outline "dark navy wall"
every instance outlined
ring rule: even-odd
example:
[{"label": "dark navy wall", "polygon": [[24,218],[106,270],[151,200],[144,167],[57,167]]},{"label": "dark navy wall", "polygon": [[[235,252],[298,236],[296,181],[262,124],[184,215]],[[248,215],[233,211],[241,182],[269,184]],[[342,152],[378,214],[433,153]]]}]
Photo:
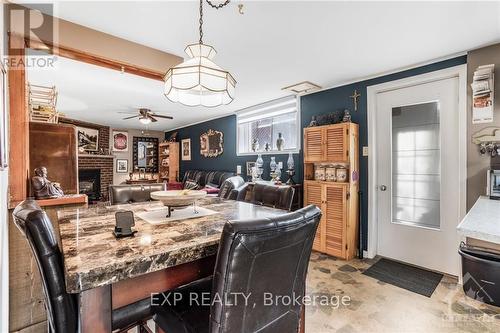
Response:
[{"label": "dark navy wall", "polygon": [[[242,166],[242,176],[247,180],[246,169],[246,162],[249,161],[255,162],[258,155],[236,156],[236,115],[231,115],[225,117],[178,129],[178,141],[191,137],[191,161],[181,161],[180,166],[180,174],[182,175],[187,170],[193,169],[206,170],[236,171],[237,164]],[[205,158],[200,153],[200,135],[209,129],[221,131],[224,135],[223,154],[215,158]],[[283,162],[284,169],[288,158],[288,154],[274,154],[272,155],[263,155],[264,165],[264,170],[263,179],[270,179],[269,174],[270,170],[269,165],[272,156],[275,156],[277,162]],[[294,159],[296,167],[301,167],[299,160],[298,154],[294,154]],[[170,136],[171,132],[166,132],[166,139]],[[294,178],[297,182],[300,178],[296,175]]]},{"label": "dark navy wall", "polygon": [[[368,86],[426,73],[466,63],[468,57],[464,56],[454,58],[424,66],[343,86],[337,87],[301,97],[301,124],[303,128],[308,125],[313,115],[327,114],[338,110],[351,109],[352,121],[359,124],[360,160],[360,189],[362,198],[361,205],[361,224],[363,247],[367,249],[367,222],[368,202],[367,198],[368,174],[368,158],[362,156],[362,147],[368,145],[367,128],[367,99],[366,92]],[[181,161],[181,174],[187,169],[220,170],[236,171],[237,164],[242,165],[242,172],[246,175],[246,161],[255,161],[257,156],[236,157],[236,115],[226,117],[213,120],[183,128],[178,130],[180,139],[191,138],[192,142],[192,161]],[[204,158],[199,153],[200,147],[199,136],[210,128],[224,132],[224,153],[219,158]],[[297,171],[296,180],[302,179],[302,164],[303,158],[302,153],[295,154],[294,158]],[[356,88],[361,95],[358,106],[358,111],[354,112],[351,96]],[[269,168],[270,156],[263,155],[265,169],[264,173],[265,179],[269,179]],[[288,155],[271,155],[276,157],[276,162],[283,161],[285,167]]]}]

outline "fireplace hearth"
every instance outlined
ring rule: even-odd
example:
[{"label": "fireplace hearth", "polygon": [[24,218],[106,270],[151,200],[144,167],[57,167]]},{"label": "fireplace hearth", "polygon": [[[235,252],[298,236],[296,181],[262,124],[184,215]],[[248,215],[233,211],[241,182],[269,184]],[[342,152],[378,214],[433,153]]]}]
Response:
[{"label": "fireplace hearth", "polygon": [[100,169],[79,169],[79,190],[80,194],[85,194],[88,196],[89,202],[96,201],[100,201],[102,197],[101,192],[101,173]]}]

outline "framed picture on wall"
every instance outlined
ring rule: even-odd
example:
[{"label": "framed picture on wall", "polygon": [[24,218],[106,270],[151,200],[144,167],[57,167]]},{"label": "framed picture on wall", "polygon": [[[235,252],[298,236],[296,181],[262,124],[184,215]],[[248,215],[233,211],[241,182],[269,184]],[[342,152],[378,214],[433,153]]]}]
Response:
[{"label": "framed picture on wall", "polygon": [[81,127],[77,125],[78,137],[78,149],[80,153],[91,152],[97,152],[98,148],[99,130],[95,128]]},{"label": "framed picture on wall", "polygon": [[252,174],[252,168],[255,167],[256,162],[246,162],[246,166],[247,170],[246,169],[246,174],[249,178]]},{"label": "framed picture on wall", "polygon": [[128,160],[126,159],[117,159],[116,162],[116,173],[127,173],[128,171]]},{"label": "framed picture on wall", "polygon": [[183,139],[181,142],[181,159],[184,161],[191,161],[191,139]]},{"label": "framed picture on wall", "polygon": [[118,152],[127,152],[128,150],[128,142],[129,144],[128,136],[128,132],[126,131],[119,131],[113,130],[112,135],[112,137],[113,151]]},{"label": "framed picture on wall", "polygon": [[6,71],[1,61],[0,62],[0,118],[1,116],[0,123],[0,171],[8,166],[7,145],[8,140],[6,131],[7,129],[7,102],[6,98],[7,94]]}]

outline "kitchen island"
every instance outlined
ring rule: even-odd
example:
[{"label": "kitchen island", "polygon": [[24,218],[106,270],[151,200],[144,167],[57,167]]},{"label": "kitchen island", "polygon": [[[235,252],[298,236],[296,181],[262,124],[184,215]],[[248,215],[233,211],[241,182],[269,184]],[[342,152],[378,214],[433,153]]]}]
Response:
[{"label": "kitchen island", "polygon": [[[68,292],[78,294],[80,299],[80,317],[82,332],[111,332],[111,311],[148,297],[154,292],[161,292],[172,289],[212,274],[219,241],[224,224],[231,220],[272,217],[287,212],[281,210],[213,197],[208,197],[197,202],[199,206],[216,212],[211,215],[156,224],[150,223],[138,217],[139,213],[162,208],[161,202],[153,202],[121,205],[62,209],[58,211],[58,218],[61,242],[65,268],[66,288]],[[135,225],[133,229],[137,231],[134,237],[116,239],[113,233],[115,222],[115,213],[120,210],[129,210],[134,212]]]}]

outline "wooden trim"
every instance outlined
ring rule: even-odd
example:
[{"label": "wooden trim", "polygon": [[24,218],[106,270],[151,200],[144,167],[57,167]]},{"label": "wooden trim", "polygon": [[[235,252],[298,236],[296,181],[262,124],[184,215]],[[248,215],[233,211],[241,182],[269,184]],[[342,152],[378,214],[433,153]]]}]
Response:
[{"label": "wooden trim", "polygon": [[83,194],[78,194],[76,195],[66,195],[60,198],[48,199],[36,200],[36,201],[40,207],[58,206],[62,205],[79,204],[84,204],[88,203],[88,199],[87,195]]},{"label": "wooden trim", "polygon": [[212,275],[214,270],[216,256],[211,256],[199,260],[183,264],[162,270],[139,276],[135,278],[120,281],[112,285],[112,308],[116,309],[149,297],[151,297],[151,293],[157,292],[161,292],[174,289],[193,281]]},{"label": "wooden trim", "polygon": [[[28,190],[29,168],[29,121],[26,104],[26,86],[24,61],[16,64],[15,68],[12,66],[8,66],[9,104],[9,208],[12,208],[27,197]],[[24,59],[25,53],[25,46],[23,38],[13,35],[9,35],[9,56],[13,59]]]},{"label": "wooden trim", "polygon": [[163,73],[137,66],[120,61],[114,60],[93,54],[60,45],[56,45],[50,42],[33,40],[25,37],[25,41],[28,48],[48,52],[55,55],[99,66],[140,76],[160,81],[163,81],[165,73]]}]

